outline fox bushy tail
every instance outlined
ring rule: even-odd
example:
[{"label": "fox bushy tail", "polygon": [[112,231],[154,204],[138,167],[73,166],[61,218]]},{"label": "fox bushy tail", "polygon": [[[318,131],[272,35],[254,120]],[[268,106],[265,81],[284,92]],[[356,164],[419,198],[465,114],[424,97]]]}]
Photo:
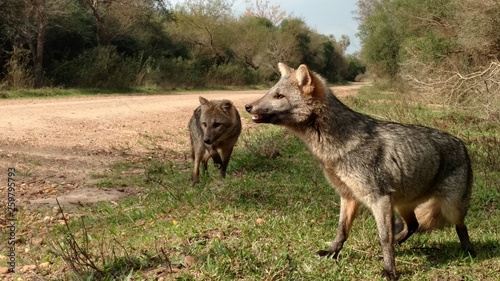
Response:
[{"label": "fox bushy tail", "polygon": [[[473,183],[473,172],[470,164],[469,166],[468,164],[466,189],[459,203],[461,206],[451,206],[456,208],[450,208],[449,204],[450,204],[446,197],[441,199],[433,198],[415,208],[415,213],[417,220],[419,223],[419,231],[429,230],[446,226],[455,223],[446,218],[458,216],[464,216],[468,208],[470,203],[471,191]],[[458,210],[465,210],[463,214],[453,214]]]}]

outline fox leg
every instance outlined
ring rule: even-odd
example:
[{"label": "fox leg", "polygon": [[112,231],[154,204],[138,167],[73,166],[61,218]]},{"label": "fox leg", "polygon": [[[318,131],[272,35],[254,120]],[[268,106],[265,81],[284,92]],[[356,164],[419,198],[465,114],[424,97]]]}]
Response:
[{"label": "fox leg", "polygon": [[194,185],[199,182],[199,172],[200,164],[201,162],[204,166],[205,168],[206,163],[202,163],[203,161],[203,153],[198,152],[194,152],[193,155],[194,165],[192,173],[192,184]]},{"label": "fox leg", "polygon": [[395,268],[394,245],[393,246],[394,238],[393,227],[394,221],[394,217],[392,204],[390,196],[386,195],[376,199],[376,201],[371,205],[371,209],[373,214],[375,218],[380,240],[383,256],[384,265],[382,274],[385,276],[387,280],[397,280],[397,277]]},{"label": "fox leg", "polygon": [[[465,217],[466,213],[466,209],[465,209],[459,205],[460,203],[451,204],[442,199],[441,204],[441,211],[445,218],[451,223],[455,224],[455,228],[461,244],[463,250],[468,253],[473,257],[477,255],[470,241],[470,240],[467,228],[464,222]],[[466,205],[464,202],[462,205]]]},{"label": "fox leg", "polygon": [[202,171],[205,176],[206,174],[207,168],[207,164],[210,157],[208,153],[204,148],[202,151],[198,151],[192,155],[194,155],[194,165],[192,175],[192,182],[193,186],[197,183],[199,182],[200,172],[200,166],[202,167]]},{"label": "fox leg", "polygon": [[211,147],[207,147],[208,153],[209,151],[210,156],[213,160],[216,167],[220,170],[223,165],[223,162],[220,155],[219,154],[217,150]]},{"label": "fox leg", "polygon": [[401,244],[409,238],[414,233],[415,233],[419,226],[419,224],[415,215],[413,208],[409,209],[398,209],[398,212],[401,217],[402,221],[403,221],[404,229],[396,235],[394,239],[396,243]]},{"label": "fox leg", "polygon": [[233,149],[233,147],[230,148],[226,150],[222,150],[221,152],[222,160],[222,165],[220,171],[220,176],[223,178],[225,178],[228,165]]},{"label": "fox leg", "polygon": [[462,248],[465,252],[470,254],[473,258],[474,257],[478,256],[472,245],[470,241],[468,231],[466,226],[463,222],[462,224],[457,224],[455,228],[460,240],[462,247]]},{"label": "fox leg", "polygon": [[353,222],[355,218],[360,205],[358,201],[352,197],[341,197],[341,203],[339,221],[337,234],[335,238],[330,247],[326,250],[321,250],[316,253],[320,256],[331,256],[336,259],[340,251],[343,247],[344,242],[347,240]]},{"label": "fox leg", "polygon": [[203,170],[203,174],[206,175],[208,168],[208,162],[211,156],[210,155],[208,151],[204,151],[202,160],[201,161]]},{"label": "fox leg", "polygon": [[200,165],[199,161],[196,161],[195,159],[194,166],[192,174],[192,181],[193,185],[199,182],[199,163]]},{"label": "fox leg", "polygon": [[204,175],[207,171],[208,167],[208,158],[204,159],[203,158],[202,164],[202,168]]}]

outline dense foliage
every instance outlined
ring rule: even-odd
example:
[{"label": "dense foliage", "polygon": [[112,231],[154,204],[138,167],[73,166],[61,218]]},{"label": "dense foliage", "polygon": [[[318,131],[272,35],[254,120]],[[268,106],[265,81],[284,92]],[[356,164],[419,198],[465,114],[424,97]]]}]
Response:
[{"label": "dense foliage", "polygon": [[232,2],[224,0],[187,0],[175,6],[166,1],[158,0],[1,0],[0,9],[0,87],[10,89],[49,86],[114,88],[121,87],[150,86],[167,88],[184,87],[214,87],[221,86],[263,84],[277,78],[277,62],[284,61],[292,65],[307,63],[331,82],[337,82],[355,78],[364,69],[356,56],[345,57],[344,51],[349,39],[345,36],[337,43],[333,37],[320,34],[310,28],[300,19],[288,16],[276,6],[269,5],[269,1],[256,1],[257,6],[248,1],[249,7],[243,15],[237,15],[232,9]]},{"label": "dense foliage", "polygon": [[500,21],[500,2],[496,0],[477,1],[473,0],[429,0],[423,1],[401,0],[358,0],[357,18],[360,24],[359,34],[363,48],[361,53],[370,70],[379,77],[390,81],[394,85],[406,85],[411,92],[420,92],[447,103],[477,104],[486,105],[486,109],[498,113],[500,90]]}]

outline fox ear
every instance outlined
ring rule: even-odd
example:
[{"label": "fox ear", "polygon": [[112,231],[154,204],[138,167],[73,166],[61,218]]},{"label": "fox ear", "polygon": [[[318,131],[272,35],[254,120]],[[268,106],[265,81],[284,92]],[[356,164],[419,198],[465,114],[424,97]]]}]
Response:
[{"label": "fox ear", "polygon": [[221,107],[224,111],[229,112],[230,112],[230,111],[233,106],[232,102],[228,100],[223,100],[221,103]]},{"label": "fox ear", "polygon": [[278,63],[278,67],[282,77],[288,75],[290,75],[293,71],[294,70],[285,64],[280,62]]},{"label": "fox ear", "polygon": [[206,105],[210,105],[210,101],[200,96],[199,99],[200,105],[204,106]]},{"label": "fox ear", "polygon": [[327,92],[325,84],[321,77],[314,73],[310,71],[306,65],[302,64],[298,68],[295,72],[295,77],[294,77],[297,82],[298,86],[302,88],[302,91],[306,96],[321,100],[325,98],[325,93]]},{"label": "fox ear", "polygon": [[295,73],[295,77],[297,81],[298,85],[303,87],[306,86],[310,86],[312,83],[312,79],[311,74],[309,70],[306,65],[303,64],[299,66]]}]

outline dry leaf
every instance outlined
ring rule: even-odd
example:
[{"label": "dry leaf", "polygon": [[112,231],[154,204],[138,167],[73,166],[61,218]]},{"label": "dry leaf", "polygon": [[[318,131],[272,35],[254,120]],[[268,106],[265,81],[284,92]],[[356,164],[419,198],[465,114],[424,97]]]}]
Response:
[{"label": "dry leaf", "polygon": [[186,256],[184,259],[184,261],[188,267],[194,264],[195,262],[195,258],[191,256]]}]

